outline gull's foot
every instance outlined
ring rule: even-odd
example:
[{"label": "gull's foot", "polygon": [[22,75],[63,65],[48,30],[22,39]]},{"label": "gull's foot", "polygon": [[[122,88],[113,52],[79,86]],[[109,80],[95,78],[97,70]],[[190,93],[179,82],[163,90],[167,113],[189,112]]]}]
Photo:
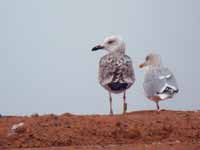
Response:
[{"label": "gull's foot", "polygon": [[166,109],[160,109],[160,111],[166,111]]},{"label": "gull's foot", "polygon": [[156,114],[160,114],[161,110],[160,109],[156,109],[155,112]]}]

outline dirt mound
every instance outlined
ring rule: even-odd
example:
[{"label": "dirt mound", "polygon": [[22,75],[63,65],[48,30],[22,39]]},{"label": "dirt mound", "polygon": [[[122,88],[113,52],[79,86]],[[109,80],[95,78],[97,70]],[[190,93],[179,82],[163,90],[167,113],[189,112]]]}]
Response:
[{"label": "dirt mound", "polygon": [[[11,148],[33,148],[73,146],[82,146],[97,145],[101,146],[110,145],[144,144],[163,143],[171,143],[178,144],[183,143],[187,145],[200,144],[200,112],[198,111],[194,112],[190,111],[185,112],[181,111],[162,111],[158,112],[154,111],[141,111],[139,112],[132,112],[125,115],[116,115],[112,116],[106,115],[86,115],[82,116],[69,114],[65,114],[57,116],[55,115],[45,115],[43,116],[33,115],[29,117],[3,117],[5,116],[0,117],[0,149]],[[12,126],[16,124],[15,128]],[[16,126],[20,124],[22,126]]]}]

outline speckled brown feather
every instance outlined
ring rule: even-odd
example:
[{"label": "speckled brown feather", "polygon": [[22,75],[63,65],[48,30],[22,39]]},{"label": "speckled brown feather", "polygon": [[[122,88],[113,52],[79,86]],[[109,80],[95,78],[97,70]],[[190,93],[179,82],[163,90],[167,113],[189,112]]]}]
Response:
[{"label": "speckled brown feather", "polygon": [[131,87],[131,86],[135,81],[135,76],[133,68],[131,59],[129,56],[122,54],[111,53],[104,56],[100,59],[99,66],[99,81],[102,86],[109,91],[115,93],[120,93],[124,91],[112,91],[108,86],[108,84],[113,83],[119,82],[120,83],[126,83],[128,84],[127,89]]}]

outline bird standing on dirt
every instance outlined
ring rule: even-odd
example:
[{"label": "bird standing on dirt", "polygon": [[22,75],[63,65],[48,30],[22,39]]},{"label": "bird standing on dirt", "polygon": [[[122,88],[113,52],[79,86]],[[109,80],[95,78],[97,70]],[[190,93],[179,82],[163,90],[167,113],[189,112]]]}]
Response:
[{"label": "bird standing on dirt", "polygon": [[123,113],[126,113],[127,108],[126,97],[126,90],[130,88],[133,84],[135,81],[135,76],[132,64],[132,61],[130,57],[125,54],[125,50],[126,48],[125,43],[122,39],[121,37],[115,36],[111,36],[106,38],[105,39],[101,44],[100,44],[91,49],[93,50],[91,51],[97,51],[95,50],[103,49],[108,51],[108,54],[107,54],[100,59],[99,66],[99,81],[101,85],[102,86],[109,92],[110,110],[110,114],[113,114],[112,105],[112,97],[111,93],[120,94],[118,93],[123,93]]},{"label": "bird standing on dirt", "polygon": [[162,66],[161,59],[159,55],[152,53],[150,53],[150,54],[146,56],[145,62],[140,65],[139,67],[141,68],[145,67],[146,73],[145,71],[145,76],[143,84],[144,90],[147,97],[148,98],[156,103],[157,109],[157,110],[161,109],[159,107],[159,101],[171,98],[179,91],[177,83],[175,78],[172,72],[167,68]]}]

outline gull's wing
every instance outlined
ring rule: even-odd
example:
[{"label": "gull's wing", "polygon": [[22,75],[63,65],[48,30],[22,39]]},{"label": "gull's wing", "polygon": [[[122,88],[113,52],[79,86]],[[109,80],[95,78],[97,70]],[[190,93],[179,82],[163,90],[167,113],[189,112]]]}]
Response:
[{"label": "gull's wing", "polygon": [[105,85],[111,82],[113,77],[113,73],[115,69],[112,64],[113,64],[114,58],[113,59],[112,55],[107,55],[103,56],[100,60],[99,65],[99,81],[101,85]]},{"label": "gull's wing", "polygon": [[125,82],[131,84],[133,84],[135,80],[134,70],[133,69],[132,62],[130,57],[126,55],[122,57],[117,57],[114,55],[105,55],[100,59],[99,66],[99,80],[102,85],[104,85],[113,82]]},{"label": "gull's wing", "polygon": [[144,81],[143,86],[147,97],[150,97],[155,96],[160,93],[163,93],[166,88],[169,87],[175,91],[179,90],[178,89],[178,86],[175,78],[173,74],[168,68],[160,67],[156,67],[152,68],[146,72]]},{"label": "gull's wing", "polygon": [[133,84],[135,81],[135,75],[132,62],[131,58],[127,55],[124,56],[124,60],[123,67],[125,69],[121,69],[124,71],[122,71],[123,75],[123,79],[126,81],[124,82],[131,83]]}]

